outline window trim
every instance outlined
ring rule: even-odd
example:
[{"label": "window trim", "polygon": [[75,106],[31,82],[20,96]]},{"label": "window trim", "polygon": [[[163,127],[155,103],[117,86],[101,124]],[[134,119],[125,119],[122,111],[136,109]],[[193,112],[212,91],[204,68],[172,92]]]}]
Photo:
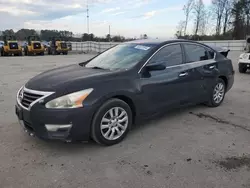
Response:
[{"label": "window trim", "polygon": [[167,47],[175,45],[179,45],[181,52],[182,58],[182,62],[180,64],[176,65],[166,66],[166,68],[180,65],[184,64],[185,62],[184,63],[185,58],[185,54],[183,53],[183,49],[181,44],[179,43],[180,44],[176,43],[174,45],[174,43],[170,45],[164,47],[155,54],[154,55],[149,61],[148,63],[150,63],[150,60],[156,56],[160,51]]},{"label": "window trim", "polygon": [[[182,44],[181,44],[183,48],[185,59],[185,63],[183,64],[189,64],[197,62],[201,62],[211,60],[215,60],[216,58],[216,51],[213,50],[213,49],[206,46],[202,44],[189,42],[182,42]],[[214,52],[214,57],[212,57],[212,59],[203,60],[191,62],[192,63],[187,63],[186,60],[187,56],[186,58],[186,50],[184,46],[185,44],[194,45],[202,47],[206,50],[210,50]]]},{"label": "window trim", "polygon": [[208,47],[201,43],[189,42],[183,42],[179,41],[181,42],[175,42],[166,44],[161,47],[149,57],[147,61],[142,65],[138,72],[138,74],[140,74],[142,70],[148,63],[153,57],[156,54],[162,49],[165,47],[172,45],[179,44],[181,45],[182,51],[183,56],[184,54],[184,58],[183,60],[187,59],[186,58],[185,51],[183,50],[185,50],[183,45],[186,44],[191,44],[200,46],[204,48],[207,48],[213,51],[214,52],[214,56],[213,59],[208,60],[198,61],[190,63],[183,63],[179,65],[176,65],[167,67],[165,68],[169,68],[181,66],[189,64],[190,66],[190,64],[199,63],[199,62],[215,60],[216,58],[216,53],[217,55],[216,51],[209,47]]},{"label": "window trim", "polygon": [[[139,69],[138,74],[140,74],[142,70],[149,62],[159,51],[166,47],[173,45],[179,44],[181,48],[182,52],[182,58],[183,56],[183,50],[180,42],[176,42],[172,43],[166,44],[161,47],[149,57],[147,61],[143,64],[141,68]],[[166,68],[178,66],[185,64],[183,63],[179,65],[170,66],[166,67]]]}]

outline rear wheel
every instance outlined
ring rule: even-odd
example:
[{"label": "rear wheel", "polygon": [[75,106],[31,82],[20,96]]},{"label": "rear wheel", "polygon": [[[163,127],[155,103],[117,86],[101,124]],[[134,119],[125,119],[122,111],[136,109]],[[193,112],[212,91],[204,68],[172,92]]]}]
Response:
[{"label": "rear wheel", "polygon": [[224,80],[220,78],[219,77],[216,83],[213,88],[212,92],[211,92],[209,101],[207,103],[208,106],[211,107],[216,107],[220,106],[224,99],[226,90],[226,86]]},{"label": "rear wheel", "polygon": [[247,66],[245,64],[241,63],[239,63],[238,68],[239,68],[239,72],[242,73],[246,73],[247,69]]},{"label": "rear wheel", "polygon": [[92,124],[92,131],[91,133],[92,137],[97,143],[108,146],[116,144],[122,141],[126,136],[132,124],[132,113],[130,108],[128,104],[121,100],[117,99],[110,99],[101,106],[98,110],[94,116]]}]

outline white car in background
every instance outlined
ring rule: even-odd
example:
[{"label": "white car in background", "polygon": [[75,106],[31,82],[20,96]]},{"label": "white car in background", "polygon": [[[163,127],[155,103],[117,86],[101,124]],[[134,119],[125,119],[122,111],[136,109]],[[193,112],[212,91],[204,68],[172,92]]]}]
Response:
[{"label": "white car in background", "polygon": [[240,55],[238,63],[238,69],[240,73],[245,73],[249,68],[250,70],[250,53],[244,53]]}]

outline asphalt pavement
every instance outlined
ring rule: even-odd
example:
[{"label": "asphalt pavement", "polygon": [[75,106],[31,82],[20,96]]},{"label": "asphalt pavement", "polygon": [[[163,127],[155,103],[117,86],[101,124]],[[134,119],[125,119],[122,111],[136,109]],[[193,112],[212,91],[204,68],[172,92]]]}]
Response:
[{"label": "asphalt pavement", "polygon": [[93,56],[91,55],[46,56],[40,57],[0,57],[0,188],[57,188],[61,187],[66,188],[157,188],[163,187],[176,188],[250,188],[250,109],[250,73],[240,74],[237,68],[237,62],[240,52],[230,52],[230,57],[233,61],[236,73],[234,86],[226,95],[224,102],[219,108],[211,108],[201,105],[187,108],[166,113],[163,117],[139,124],[134,128],[123,142],[117,145],[109,147],[103,147],[92,142],[86,143],[68,143],[44,141],[28,136],[20,127],[14,112],[15,99],[17,90],[30,78],[46,70],[61,66],[83,61]]}]

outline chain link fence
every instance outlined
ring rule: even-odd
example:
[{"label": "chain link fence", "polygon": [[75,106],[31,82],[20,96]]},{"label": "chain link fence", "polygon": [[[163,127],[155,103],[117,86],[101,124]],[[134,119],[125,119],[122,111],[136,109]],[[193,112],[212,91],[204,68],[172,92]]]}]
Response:
[{"label": "chain link fence", "polygon": [[[88,41],[86,42],[71,42],[71,44],[72,52],[76,52],[91,53],[91,52],[98,53],[102,52],[109,48],[113,47],[113,46],[121,43],[117,42],[98,42]],[[246,41],[244,40],[230,40],[228,41],[198,41],[200,42],[209,45],[218,46],[230,49],[232,51],[243,51],[246,45]]]}]

